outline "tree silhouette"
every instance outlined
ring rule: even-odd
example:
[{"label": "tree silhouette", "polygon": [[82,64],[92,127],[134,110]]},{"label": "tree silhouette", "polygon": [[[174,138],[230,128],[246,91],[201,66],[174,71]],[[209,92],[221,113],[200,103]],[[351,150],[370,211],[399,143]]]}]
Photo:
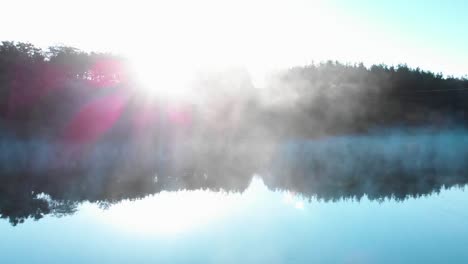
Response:
[{"label": "tree silhouette", "polygon": [[[0,215],[16,225],[28,218],[38,219],[47,214],[60,215],[75,213],[78,203],[89,201],[107,205],[125,199],[137,199],[163,190],[200,189],[242,191],[248,187],[253,174],[259,173],[269,188],[294,191],[308,197],[316,197],[326,200],[359,199],[365,195],[372,199],[404,199],[436,192],[445,187],[467,184],[466,137],[453,132],[468,125],[468,80],[444,76],[402,65],[395,66],[375,65],[367,68],[362,64],[350,65],[332,61],[287,69],[276,73],[262,89],[256,89],[247,71],[229,70],[200,76],[191,85],[194,92],[202,99],[191,102],[174,102],[162,97],[151,101],[136,93],[138,82],[132,79],[126,59],[112,54],[84,52],[72,47],[57,46],[44,50],[27,43],[1,42],[0,54]],[[390,131],[395,129],[408,132],[391,146],[392,136],[376,137],[377,131]],[[411,138],[412,130],[431,137]],[[415,161],[411,166],[406,160]]]}]

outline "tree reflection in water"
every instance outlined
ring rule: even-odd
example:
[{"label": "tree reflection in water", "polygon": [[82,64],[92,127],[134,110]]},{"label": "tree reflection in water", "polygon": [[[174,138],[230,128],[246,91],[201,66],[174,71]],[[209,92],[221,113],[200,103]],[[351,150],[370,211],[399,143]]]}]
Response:
[{"label": "tree reflection in water", "polygon": [[468,134],[463,131],[437,131],[419,130],[410,132],[387,132],[364,136],[346,136],[307,140],[254,143],[244,142],[234,145],[228,145],[224,142],[214,142],[203,144],[191,141],[180,142],[169,146],[163,151],[151,151],[152,145],[137,143],[117,144],[102,142],[89,146],[79,154],[70,150],[72,146],[64,147],[61,143],[4,141],[0,155],[1,182],[0,187],[0,215],[14,225],[21,223],[28,218],[39,219],[46,215],[60,216],[75,213],[79,204],[88,201],[105,207],[126,199],[139,199],[162,191],[195,190],[203,189],[212,191],[243,192],[249,185],[254,174],[259,174],[266,186],[272,190],[285,190],[301,194],[305,197],[331,201],[343,199],[360,199],[365,195],[372,200],[394,199],[398,200],[432,194],[446,188],[465,185],[468,181]]}]

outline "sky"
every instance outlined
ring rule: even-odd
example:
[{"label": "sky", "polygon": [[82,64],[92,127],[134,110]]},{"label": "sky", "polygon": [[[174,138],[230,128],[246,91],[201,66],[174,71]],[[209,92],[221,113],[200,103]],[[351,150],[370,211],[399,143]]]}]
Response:
[{"label": "sky", "polygon": [[468,19],[468,1],[423,0],[405,1],[338,0],[322,1],[290,0],[207,0],[191,1],[187,0],[163,1],[124,0],[80,1],[47,0],[37,1],[17,0],[2,3],[0,40],[27,41],[42,47],[60,44],[73,46],[88,51],[106,51],[121,54],[131,59],[143,72],[164,71],[172,78],[195,70],[231,66],[245,67],[253,74],[261,75],[272,70],[331,59],[349,63],[362,62],[366,65],[381,63],[392,65],[402,63],[447,75],[463,76],[468,74]]}]

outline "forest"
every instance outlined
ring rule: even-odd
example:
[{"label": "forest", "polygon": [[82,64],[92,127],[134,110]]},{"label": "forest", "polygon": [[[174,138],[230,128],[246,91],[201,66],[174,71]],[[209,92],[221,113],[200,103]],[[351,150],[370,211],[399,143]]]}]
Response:
[{"label": "forest", "polygon": [[[0,54],[0,215],[15,225],[30,217],[38,219],[48,214],[60,215],[73,213],[80,202],[89,201],[107,205],[126,199],[137,199],[163,190],[198,189],[241,191],[247,188],[254,174],[260,174],[266,186],[273,189],[294,191],[306,197],[317,197],[324,200],[359,199],[365,195],[373,199],[401,199],[428,194],[450,186],[466,184],[468,138],[462,133],[468,124],[468,80],[399,65],[395,66],[380,65],[346,64],[331,61],[290,68],[275,72],[263,87],[256,88],[247,70],[230,70],[206,74],[193,81],[190,88],[196,95],[193,100],[181,101],[158,97],[148,100],[139,88],[142,84],[135,78],[126,58],[114,54],[85,52],[72,47],[56,46],[43,50],[29,43],[1,42]],[[446,152],[448,146],[454,152]]]},{"label": "forest", "polygon": [[[193,81],[191,89],[204,99],[183,104],[166,102],[164,98],[156,98],[152,103],[144,103],[135,94],[140,84],[134,79],[126,58],[111,54],[86,52],[70,47],[53,47],[43,50],[31,44],[4,41],[0,46],[0,126],[5,133],[22,138],[41,138],[81,140],[127,136],[135,126],[143,127],[146,136],[155,137],[158,129],[156,123],[162,119],[170,121],[163,126],[167,129],[183,130],[178,122],[190,126],[191,134],[219,134],[224,138],[228,129],[230,134],[255,135],[254,131],[276,138],[293,137],[313,137],[338,134],[363,133],[387,127],[402,126],[408,127],[427,126],[443,127],[450,126],[463,126],[467,125],[468,79],[448,77],[419,69],[413,69],[403,65],[394,66],[378,65],[366,67],[362,64],[349,65],[331,61],[286,69],[275,73],[262,89],[255,88],[247,71],[235,70],[208,74]],[[86,126],[88,131],[70,132],[80,126]],[[111,118],[101,123],[106,112]]]}]

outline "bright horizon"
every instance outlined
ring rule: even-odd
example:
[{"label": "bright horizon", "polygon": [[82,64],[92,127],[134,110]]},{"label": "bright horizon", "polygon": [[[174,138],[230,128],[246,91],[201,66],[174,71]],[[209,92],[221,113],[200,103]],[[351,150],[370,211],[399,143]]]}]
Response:
[{"label": "bright horizon", "polygon": [[196,71],[224,67],[245,67],[257,81],[273,70],[327,60],[337,60],[344,63],[353,63],[398,65],[404,63],[411,67],[462,77],[468,75],[468,36],[463,33],[468,24],[468,4],[461,1],[413,1],[409,4],[405,1],[380,2],[370,1],[265,1],[216,1],[212,0],[192,1],[92,1],[68,2],[53,0],[31,1],[22,0],[3,3],[4,12],[0,18],[0,23],[9,26],[2,29],[0,40],[29,42],[44,48],[58,44],[71,46],[87,51],[111,52],[125,56],[134,62],[143,79],[151,78],[154,72],[165,72],[163,83],[176,81],[182,83]]}]

